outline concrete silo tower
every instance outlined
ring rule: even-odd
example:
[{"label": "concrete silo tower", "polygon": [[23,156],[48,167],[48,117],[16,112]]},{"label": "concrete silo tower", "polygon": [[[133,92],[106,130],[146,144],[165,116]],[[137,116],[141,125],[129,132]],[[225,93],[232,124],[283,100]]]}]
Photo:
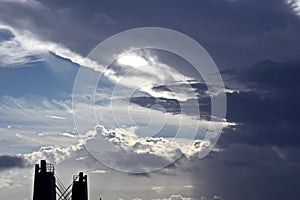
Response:
[{"label": "concrete silo tower", "polygon": [[56,200],[56,181],[54,173],[54,166],[51,164],[47,164],[45,160],[41,160],[41,161],[40,165],[36,164],[35,166],[34,183],[33,200]]}]

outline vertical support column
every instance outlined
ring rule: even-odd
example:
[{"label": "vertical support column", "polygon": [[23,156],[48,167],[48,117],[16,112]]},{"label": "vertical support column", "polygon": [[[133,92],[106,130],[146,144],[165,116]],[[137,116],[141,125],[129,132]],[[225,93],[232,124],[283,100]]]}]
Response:
[{"label": "vertical support column", "polygon": [[80,171],[78,178],[78,182],[75,178],[75,180],[73,180],[72,193],[72,200],[88,200],[87,180],[87,175],[84,176],[82,171],[81,173]]},{"label": "vertical support column", "polygon": [[33,196],[33,200],[56,200],[56,180],[54,174],[54,168],[52,167],[47,172],[47,164],[45,160],[42,160],[40,166],[37,164],[35,165],[34,184]]}]

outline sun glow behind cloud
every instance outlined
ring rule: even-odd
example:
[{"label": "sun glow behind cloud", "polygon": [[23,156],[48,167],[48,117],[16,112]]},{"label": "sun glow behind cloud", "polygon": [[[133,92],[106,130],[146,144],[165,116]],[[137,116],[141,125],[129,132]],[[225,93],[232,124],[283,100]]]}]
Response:
[{"label": "sun glow behind cloud", "polygon": [[148,62],[143,58],[142,57],[135,54],[127,54],[129,55],[125,55],[118,58],[117,62],[121,65],[131,66],[136,67],[140,67],[148,65]]},{"label": "sun glow behind cloud", "polygon": [[[192,78],[185,76],[170,66],[166,64],[161,62],[157,57],[150,52],[145,53],[145,52],[138,51],[136,52],[125,53],[119,56],[117,60],[117,64],[121,67],[124,72],[123,74],[109,77],[117,84],[117,89],[114,90],[117,91],[119,85],[124,85],[131,88],[147,93],[153,97],[158,98],[175,99],[181,101],[185,101],[189,99],[196,99],[195,89],[191,88],[187,80]],[[157,86],[163,86],[169,87],[167,91],[161,91],[152,89]],[[179,87],[173,87],[177,85]]]},{"label": "sun glow behind cloud", "polygon": [[290,5],[294,12],[299,16],[300,16],[300,0],[288,0],[286,1],[288,5]]}]

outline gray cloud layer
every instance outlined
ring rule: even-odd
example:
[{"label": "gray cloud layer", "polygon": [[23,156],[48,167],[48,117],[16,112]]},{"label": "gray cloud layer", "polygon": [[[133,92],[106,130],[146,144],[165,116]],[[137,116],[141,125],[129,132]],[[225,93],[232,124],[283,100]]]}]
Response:
[{"label": "gray cloud layer", "polygon": [[0,171],[13,168],[22,168],[26,166],[27,164],[25,160],[21,157],[17,156],[1,155],[0,158]]},{"label": "gray cloud layer", "polygon": [[116,1],[96,1],[90,0],[84,3],[65,1],[56,1],[42,1],[35,5],[32,1],[21,1],[26,3],[13,3],[9,1],[1,3],[0,14],[2,21],[20,29],[30,29],[43,39],[61,43],[75,51],[85,55],[99,42],[111,35],[130,28],[150,26],[160,26],[182,31],[202,43],[212,55],[219,66],[233,66],[251,64],[258,60],[268,58],[277,60],[298,59],[299,43],[300,22],[298,17],[290,5],[284,0],[245,0],[229,1],[223,0],[201,1],[193,1],[183,4],[179,1],[166,1],[162,2],[144,1],[132,1],[128,2]]}]

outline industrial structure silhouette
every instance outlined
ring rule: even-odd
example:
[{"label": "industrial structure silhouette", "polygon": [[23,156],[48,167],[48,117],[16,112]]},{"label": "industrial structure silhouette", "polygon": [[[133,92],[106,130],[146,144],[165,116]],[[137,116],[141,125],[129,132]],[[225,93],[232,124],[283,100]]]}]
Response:
[{"label": "industrial structure silhouette", "polygon": [[72,183],[66,188],[55,174],[55,170],[53,164],[47,164],[45,160],[41,160],[41,163],[35,165],[34,179],[33,200],[88,200],[87,177],[87,175],[83,175],[83,171],[73,177]]}]

